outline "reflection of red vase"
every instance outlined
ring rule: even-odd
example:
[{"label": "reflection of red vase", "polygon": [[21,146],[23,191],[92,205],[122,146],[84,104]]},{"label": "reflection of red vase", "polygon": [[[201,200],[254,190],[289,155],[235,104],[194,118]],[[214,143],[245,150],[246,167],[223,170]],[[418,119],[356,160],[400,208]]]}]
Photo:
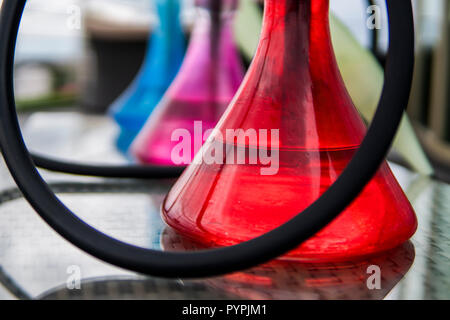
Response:
[{"label": "reflection of red vase", "polygon": [[[275,260],[252,269],[205,280],[209,285],[245,299],[343,299],[367,299],[374,300],[383,299],[407,273],[414,261],[415,251],[412,243],[408,241],[398,247],[367,259],[361,259],[336,263],[303,263],[281,260]],[[172,229],[168,228],[163,231],[161,242],[163,249],[167,251],[181,251],[200,250],[203,246],[184,237]],[[373,273],[371,266],[379,267],[381,271],[381,289],[370,290],[367,284],[376,284],[369,278]]]},{"label": "reflection of red vase", "polygon": [[[328,0],[266,0],[264,27],[256,56],[237,95],[217,126],[217,130],[200,152],[207,154],[221,146],[227,146],[224,152],[225,164],[192,163],[168,194],[162,208],[163,217],[169,225],[191,238],[212,245],[226,246],[254,238],[277,227],[302,211],[320,196],[339,176],[359,146],[365,133],[365,128],[344,86],[332,51],[328,23]],[[408,240],[416,230],[417,222],[413,209],[386,163],[382,163],[377,174],[360,195],[335,221],[287,256],[314,261],[339,260],[371,254],[393,248]],[[279,129],[279,141],[263,140],[255,143],[245,139],[227,139],[226,129],[241,129],[270,130],[268,136],[272,137],[273,129]],[[263,153],[270,148],[273,155],[279,154],[272,162],[272,167],[280,167],[275,175],[262,175],[269,165],[261,163],[260,159],[251,165],[250,154],[255,150]],[[245,164],[238,164],[227,158],[232,152],[246,152]]]}]

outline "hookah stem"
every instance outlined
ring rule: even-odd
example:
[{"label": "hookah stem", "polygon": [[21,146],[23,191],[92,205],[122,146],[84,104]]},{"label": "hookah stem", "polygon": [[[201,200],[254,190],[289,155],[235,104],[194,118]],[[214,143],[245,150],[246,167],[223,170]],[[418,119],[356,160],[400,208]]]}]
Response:
[{"label": "hookah stem", "polygon": [[[384,65],[385,56],[383,58],[379,52],[378,44],[379,40],[379,31],[376,27],[372,30],[369,29],[370,33],[370,49],[374,56],[376,57],[380,64]],[[367,3],[369,7],[377,5],[375,0],[367,0]],[[262,11],[264,9],[264,5],[263,2],[258,2],[258,5]]]},{"label": "hookah stem", "polygon": [[[377,28],[374,28],[371,33],[371,50],[374,55],[377,56],[378,52],[378,47],[377,49],[379,36]],[[373,6],[377,5],[376,4],[375,0],[367,0],[369,7]]]},{"label": "hookah stem", "polygon": [[222,20],[221,21],[222,13],[222,1],[212,1],[210,11],[211,17],[210,44],[211,65],[209,70],[210,76],[209,74],[210,84],[209,91],[210,97],[208,97],[212,105],[211,106],[210,111],[218,110],[217,106],[213,105],[218,103],[217,99],[214,98],[217,96],[218,88],[218,78],[216,74],[218,72],[220,63],[219,59],[220,59],[219,53],[220,49],[221,38]]},{"label": "hookah stem", "polygon": [[[375,28],[371,30],[369,28],[370,34],[370,50],[379,63],[383,66],[385,65],[385,61],[386,57],[382,54],[381,53],[378,46],[380,36],[379,35],[379,29]],[[377,4],[376,0],[367,0],[369,7],[376,6],[377,6]]]}]

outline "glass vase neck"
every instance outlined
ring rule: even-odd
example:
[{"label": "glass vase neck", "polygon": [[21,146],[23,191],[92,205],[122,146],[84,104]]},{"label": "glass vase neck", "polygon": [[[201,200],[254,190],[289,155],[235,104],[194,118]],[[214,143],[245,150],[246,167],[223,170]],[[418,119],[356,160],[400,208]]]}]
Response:
[{"label": "glass vase neck", "polygon": [[[243,76],[243,67],[234,41],[233,32],[233,16],[232,11],[228,12],[219,11],[215,12],[205,8],[201,8],[198,12],[198,16],[191,37],[184,61],[179,73],[173,84],[169,90],[172,95],[182,96],[186,95],[192,99],[194,95],[210,100],[224,100],[229,101],[229,97],[233,96],[242,80]],[[230,82],[235,85],[229,86]]]},{"label": "glass vase neck", "polygon": [[295,15],[305,13],[309,11],[316,16],[321,16],[324,18],[328,19],[329,9],[329,0],[265,0],[265,13],[273,16],[278,16],[285,17],[289,13]]},{"label": "glass vase neck", "polygon": [[[171,81],[179,68],[179,63],[173,63],[173,61],[178,61],[183,60],[185,45],[183,29],[181,24],[180,15],[180,0],[158,0],[156,3],[156,10],[158,17],[158,23],[153,32],[150,32],[148,42],[150,46],[146,52],[142,70],[147,77],[144,78],[162,82],[167,87],[166,83]],[[170,69],[169,76],[170,80],[166,80],[165,77],[152,77],[155,73],[164,75],[164,72],[155,72],[163,68]]]},{"label": "glass vase neck", "polygon": [[[263,27],[258,48],[240,91],[247,93],[239,95],[229,110],[230,116],[225,120],[224,127],[231,126],[230,123],[239,123],[243,129],[253,128],[259,129],[283,128],[280,132],[280,147],[316,149],[319,144],[325,148],[354,147],[360,144],[365,132],[365,128],[344,85],[333,51],[329,26],[329,0],[266,0]],[[344,119],[338,122],[333,119]]]},{"label": "glass vase neck", "polygon": [[[331,69],[333,78],[340,78],[337,65],[332,46],[329,24],[329,0],[266,0],[263,28],[261,38],[266,40],[261,41],[256,58],[265,58],[266,54],[276,57],[282,61],[277,61],[276,67],[280,68],[279,74],[292,81],[290,76],[293,72],[297,72],[302,75],[311,71],[310,65],[314,66],[315,71],[321,71],[328,74]],[[319,65],[314,64],[314,60],[321,60]],[[296,84],[303,85],[302,81],[297,81]],[[282,71],[292,70],[289,72]]]},{"label": "glass vase neck", "polygon": [[177,26],[181,25],[180,20],[180,13],[181,9],[180,4],[180,0],[156,0],[156,10],[159,20],[159,28],[157,29],[163,30],[167,30],[172,25],[177,25]]},{"label": "glass vase neck", "polygon": [[211,11],[212,12],[221,12],[232,11],[236,10],[239,1],[237,0],[196,0],[195,2],[196,6],[205,8]]}]

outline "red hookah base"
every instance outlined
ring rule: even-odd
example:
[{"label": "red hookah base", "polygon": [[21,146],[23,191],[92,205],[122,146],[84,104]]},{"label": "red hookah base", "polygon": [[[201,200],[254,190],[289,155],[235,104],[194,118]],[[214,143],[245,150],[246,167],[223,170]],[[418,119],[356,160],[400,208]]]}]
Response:
[{"label": "red hookah base", "polygon": [[[183,235],[208,247],[230,246],[252,239],[272,230],[286,222],[306,208],[328,189],[345,167],[347,154],[329,155],[321,157],[317,166],[311,166],[281,167],[275,176],[261,176],[254,170],[259,170],[260,166],[250,165],[190,165],[168,195],[162,206],[162,216],[168,225]],[[280,258],[297,260],[305,262],[324,262],[350,260],[375,254],[392,249],[404,243],[415,233],[417,226],[416,216],[410,204],[388,166],[385,162],[376,175],[364,189],[358,198],[330,224],[304,243]],[[333,166],[329,167],[329,157],[333,158]]]}]

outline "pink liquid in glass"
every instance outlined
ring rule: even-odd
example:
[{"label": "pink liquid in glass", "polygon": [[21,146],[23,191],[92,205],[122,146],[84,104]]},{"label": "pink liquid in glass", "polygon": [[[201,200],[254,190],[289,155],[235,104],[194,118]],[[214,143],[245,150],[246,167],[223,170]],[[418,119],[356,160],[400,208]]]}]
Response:
[{"label": "pink liquid in glass", "polygon": [[[234,42],[232,31],[232,23],[236,2],[211,0],[203,1],[198,3],[201,7],[184,62],[176,78],[132,145],[131,151],[138,161],[143,163],[161,165],[188,165],[200,147],[195,145],[194,141],[197,136],[197,141],[210,129],[214,128],[241,84],[244,74],[242,64]],[[181,164],[179,158],[173,159],[174,149],[181,141],[175,137],[180,130],[190,133],[191,151],[186,150]],[[202,129],[200,133],[194,132],[195,121],[201,123]]]}]

